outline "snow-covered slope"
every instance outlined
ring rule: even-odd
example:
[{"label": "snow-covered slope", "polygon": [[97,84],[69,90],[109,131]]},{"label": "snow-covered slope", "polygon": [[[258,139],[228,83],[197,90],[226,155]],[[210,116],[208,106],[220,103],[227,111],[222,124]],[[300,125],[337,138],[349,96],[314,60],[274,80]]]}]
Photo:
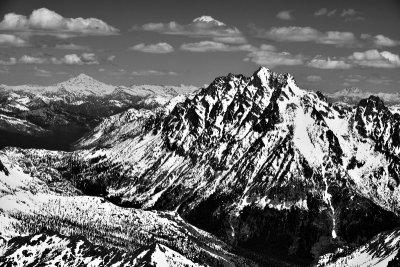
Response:
[{"label": "snow-covered slope", "polygon": [[[309,265],[324,254],[341,247],[361,245],[379,233],[399,226],[400,220],[398,215],[400,204],[400,117],[390,111],[378,97],[372,96],[361,101],[354,107],[331,103],[319,92],[315,93],[299,88],[291,75],[275,73],[265,68],[260,68],[250,77],[230,74],[225,77],[218,77],[206,88],[187,98],[178,96],[163,108],[148,110],[132,109],[105,119],[76,145],[81,150],[65,153],[31,150],[6,149],[4,156],[26,173],[35,177],[56,177],[87,195],[100,196],[120,206],[166,211],[181,216],[188,222],[215,235],[234,246],[243,254],[250,255],[263,265],[269,266],[273,260]],[[93,203],[88,197],[77,202]],[[185,253],[169,246],[186,257]]]},{"label": "snow-covered slope", "polygon": [[[54,160],[51,173],[71,181],[85,194],[102,195],[118,205],[176,211],[189,222],[216,235],[250,253],[257,253],[261,259],[268,259],[272,255],[282,259],[308,263],[342,243],[359,244],[380,232],[396,227],[400,221],[396,214],[399,203],[399,148],[398,139],[399,119],[388,110],[378,98],[369,98],[353,108],[329,103],[322,94],[300,89],[291,75],[275,73],[265,68],[261,68],[250,77],[230,74],[225,77],[218,77],[206,88],[202,89],[192,98],[186,98],[169,108],[146,111],[130,110],[105,120],[77,145],[84,150],[65,154]],[[30,158],[34,167],[42,161],[42,157],[32,157],[35,152],[22,155],[19,151],[14,158],[18,163]],[[44,169],[39,172],[49,173]]]},{"label": "snow-covered slope", "polygon": [[[175,266],[171,261],[184,264],[194,261],[203,265],[213,266],[217,264],[223,264],[227,266],[253,266],[253,263],[232,253],[232,248],[213,236],[188,224],[175,212],[169,212],[147,211],[116,206],[101,197],[85,196],[81,191],[76,189],[74,182],[66,180],[56,174],[52,168],[56,167],[58,158],[63,157],[63,153],[40,150],[31,151],[14,149],[0,155],[0,234],[2,239],[11,240],[1,251],[2,256],[7,257],[8,261],[17,263],[24,266],[30,261],[38,262],[41,258],[63,263],[63,256],[67,254],[68,260],[73,260],[75,255],[78,260],[86,261],[111,260],[102,252],[102,248],[95,248],[90,244],[86,243],[81,247],[80,240],[57,235],[42,234],[44,230],[58,233],[69,236],[83,236],[93,244],[100,245],[105,249],[117,249],[116,253],[126,260],[136,262],[137,266],[148,266],[139,264],[148,261],[167,261],[171,266]],[[33,164],[34,158],[41,159],[41,164]],[[6,260],[0,257],[0,266]],[[18,153],[23,153],[26,157],[20,158]],[[40,232],[37,236],[28,236]],[[24,258],[17,258],[22,254]],[[45,254],[50,252],[50,256]],[[131,256],[127,256],[128,251]]]},{"label": "snow-covered slope", "polygon": [[338,251],[334,253],[330,253],[321,257],[318,263],[318,266],[331,267],[339,267],[343,266],[352,267],[365,267],[369,266],[384,267],[394,267],[399,266],[400,260],[399,256],[400,254],[400,230],[398,229],[392,231],[381,233],[376,236],[365,244],[359,247],[355,248],[338,249]]},{"label": "snow-covered slope", "polygon": [[128,252],[117,249],[109,249],[104,247],[91,244],[86,238],[75,236],[70,237],[61,235],[54,232],[45,232],[22,237],[15,237],[7,242],[0,257],[0,266],[93,266],[111,266],[116,267],[123,266],[142,267],[146,266],[163,267],[197,267],[202,266],[195,263],[178,253],[163,245],[156,243],[150,246],[145,246],[133,252]]}]

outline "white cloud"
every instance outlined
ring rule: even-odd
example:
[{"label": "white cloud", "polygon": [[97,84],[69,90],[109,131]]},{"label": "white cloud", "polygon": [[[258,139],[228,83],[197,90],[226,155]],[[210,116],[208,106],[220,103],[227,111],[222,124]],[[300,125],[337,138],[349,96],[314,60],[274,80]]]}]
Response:
[{"label": "white cloud", "polygon": [[166,72],[154,70],[143,70],[141,71],[133,71],[131,74],[134,76],[154,76],[171,75],[177,75],[177,73],[172,71]]},{"label": "white cloud", "polygon": [[247,42],[240,30],[235,27],[229,27],[224,23],[217,20],[209,16],[203,16],[194,19],[191,23],[182,25],[174,21],[167,23],[148,23],[141,26],[134,26],[133,29],[137,30],[152,31],[157,32],[162,34],[177,35],[182,35],[192,37],[202,38],[206,37],[211,38],[215,38],[214,41],[218,41],[222,42],[227,41],[227,43],[243,43]]},{"label": "white cloud", "polygon": [[294,11],[290,10],[282,10],[284,11],[280,11],[276,16],[278,19],[285,20],[292,20],[293,18],[294,17],[290,14]]},{"label": "white cloud", "polygon": [[7,60],[0,60],[0,65],[4,65],[27,64],[54,64],[61,65],[59,64],[74,65],[84,65],[99,64],[96,55],[92,53],[84,53],[80,55],[74,54],[67,54],[60,58],[52,57],[36,56],[24,55],[17,59],[12,57]]},{"label": "white cloud", "polygon": [[358,15],[359,13],[359,12],[352,8],[348,8],[350,9],[344,9],[341,14],[342,17],[346,17]]},{"label": "white cloud", "polygon": [[5,66],[9,65],[13,65],[17,64],[17,59],[14,57],[12,57],[6,60],[0,59],[0,65],[5,65]]},{"label": "white cloud", "polygon": [[27,42],[23,39],[19,37],[12,34],[0,34],[0,46],[5,47],[18,47],[27,46]]},{"label": "white cloud", "polygon": [[116,57],[115,55],[112,55],[108,56],[106,60],[112,62],[110,61],[114,61]]},{"label": "white cloud", "polygon": [[82,53],[81,58],[82,61],[86,64],[99,64],[98,59],[97,61],[97,56],[93,53]]},{"label": "white cloud", "polygon": [[316,57],[307,63],[307,66],[314,68],[325,69],[348,69],[352,67],[351,64],[346,63],[344,60],[340,60],[332,59],[329,58],[325,59],[318,57]]},{"label": "white cloud", "polygon": [[361,38],[364,40],[365,40],[371,44],[371,46],[376,47],[392,47],[400,45],[400,41],[398,40],[394,40],[381,34],[375,35],[377,36],[372,36],[368,34],[361,34]]},{"label": "white cloud", "polygon": [[45,58],[29,56],[30,55],[23,55],[19,60],[20,63],[29,64],[42,64],[46,62],[46,60]]},{"label": "white cloud", "polygon": [[274,67],[280,65],[300,65],[304,64],[305,57],[301,55],[293,55],[288,52],[280,52],[276,51],[275,47],[268,45],[261,45],[260,48],[254,51],[250,52],[244,60],[246,61],[250,61],[256,64],[260,65],[264,65],[270,67]]},{"label": "white cloud", "polygon": [[326,8],[322,8],[314,12],[314,16],[322,16],[327,14],[328,13],[328,9]]},{"label": "white cloud", "polygon": [[46,8],[41,8],[33,11],[29,17],[12,13],[5,14],[3,21],[0,22],[0,29],[7,30],[31,32],[32,33],[53,35],[61,37],[69,37],[79,35],[115,35],[120,31],[97,18],[66,18],[55,12]]},{"label": "white cloud", "polygon": [[348,32],[331,31],[325,32],[321,32],[311,27],[300,27],[296,26],[280,27],[273,27],[268,30],[256,28],[255,26],[251,26],[256,37],[268,39],[280,42],[311,42],[323,44],[329,44],[339,46],[353,46],[357,44],[357,39],[352,32]]},{"label": "white cloud", "polygon": [[163,54],[170,53],[174,51],[174,49],[170,44],[163,42],[159,42],[161,43],[153,44],[149,44],[147,45],[143,43],[138,44],[133,46],[128,49],[138,51],[142,52],[147,53]]},{"label": "white cloud", "polygon": [[78,45],[71,43],[67,44],[58,44],[53,47],[57,49],[68,50],[87,50],[90,48],[87,46]]},{"label": "white cloud", "polygon": [[199,41],[201,42],[189,43],[185,43],[181,45],[180,49],[183,50],[193,52],[225,52],[244,51],[251,51],[255,49],[257,49],[251,45],[238,45],[234,46],[218,42],[212,41]]},{"label": "white cloud", "polygon": [[322,78],[320,76],[316,75],[310,75],[306,77],[306,80],[312,82],[317,82],[322,80]]},{"label": "white cloud", "polygon": [[355,64],[366,67],[385,68],[396,68],[400,67],[400,59],[399,55],[386,51],[379,52],[378,50],[374,49],[373,50],[369,50],[364,52],[354,52],[350,57],[349,55],[349,60],[350,60]]},{"label": "white cloud", "polygon": [[330,10],[327,8],[322,8],[314,12],[314,16],[319,16],[336,17],[340,17],[345,18],[345,21],[350,21],[361,20],[365,19],[361,16],[360,17],[361,12],[354,10],[356,9],[351,8],[347,9],[343,9],[342,12],[336,12],[339,10],[335,9]]}]

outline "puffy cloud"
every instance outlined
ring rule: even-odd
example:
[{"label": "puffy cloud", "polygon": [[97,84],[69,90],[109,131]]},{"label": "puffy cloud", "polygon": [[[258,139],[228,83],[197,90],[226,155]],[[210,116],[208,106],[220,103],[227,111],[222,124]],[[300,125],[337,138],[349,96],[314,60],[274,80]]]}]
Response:
[{"label": "puffy cloud", "polygon": [[324,33],[310,27],[300,27],[296,26],[280,27],[273,27],[268,30],[258,28],[252,25],[252,30],[256,37],[273,40],[280,42],[311,42],[323,44],[330,44],[338,46],[353,46],[357,44],[357,39],[353,33],[349,32],[329,31]]},{"label": "puffy cloud", "polygon": [[163,54],[170,53],[174,51],[174,49],[170,44],[163,42],[159,42],[161,43],[153,44],[149,44],[147,45],[143,43],[138,44],[131,47],[128,49],[146,53],[150,53]]},{"label": "puffy cloud", "polygon": [[305,57],[301,55],[293,55],[288,52],[280,52],[276,51],[275,47],[268,45],[261,45],[259,49],[250,52],[244,60],[246,61],[250,61],[254,63],[259,65],[263,65],[273,67],[280,65],[300,65],[304,64]]},{"label": "puffy cloud", "polygon": [[46,58],[39,57],[35,57],[27,55],[23,55],[19,60],[20,63],[29,64],[42,64],[47,62]]},{"label": "puffy cloud", "polygon": [[99,19],[95,18],[65,18],[59,14],[51,10],[44,8],[33,10],[29,17],[12,13],[5,14],[3,21],[0,22],[0,29],[6,30],[23,31],[39,34],[44,34],[53,35],[61,37],[69,37],[79,35],[113,35],[119,33],[118,29],[111,26]]},{"label": "puffy cloud", "polygon": [[322,78],[320,76],[316,75],[310,75],[306,77],[306,80],[312,82],[317,82],[322,80]]},{"label": "puffy cloud", "polygon": [[36,56],[24,55],[17,59],[12,57],[7,60],[0,60],[0,65],[5,65],[26,64],[56,64],[61,65],[59,64],[74,65],[86,65],[97,64],[99,63],[95,54],[91,53],[84,53],[80,55],[74,54],[67,54],[60,58],[52,57]]},{"label": "puffy cloud", "polygon": [[0,65],[13,65],[17,64],[17,59],[13,57],[10,58],[6,60],[0,59]]},{"label": "puffy cloud", "polygon": [[359,12],[352,8],[348,8],[350,9],[344,9],[341,14],[342,17],[345,17],[354,16],[358,14],[359,14]]},{"label": "puffy cloud", "polygon": [[364,52],[354,52],[350,57],[349,55],[349,60],[350,60],[355,64],[366,67],[385,68],[395,68],[400,67],[400,59],[399,55],[386,51],[379,52],[378,50],[374,49],[373,50],[369,50]]},{"label": "puffy cloud", "polygon": [[352,67],[352,65],[347,63],[343,60],[330,59],[330,58],[325,59],[318,57],[316,57],[307,63],[307,66],[314,68],[325,69],[348,69]]},{"label": "puffy cloud", "polygon": [[29,21],[27,17],[22,15],[20,15],[13,13],[7,13],[9,14],[5,14],[4,17],[3,21],[0,22],[0,29],[11,30],[23,30],[28,28],[29,26]]},{"label": "puffy cloud", "polygon": [[182,25],[174,21],[167,23],[148,23],[141,26],[134,26],[133,29],[138,30],[150,31],[157,32],[162,34],[177,35],[182,35],[192,37],[202,37],[215,38],[215,42],[216,41],[224,42],[224,39],[228,43],[245,43],[246,40],[241,31],[234,27],[229,27],[224,23],[213,18],[209,16],[203,16],[194,19],[191,23]]},{"label": "puffy cloud", "polygon": [[372,36],[368,34],[361,34],[361,38],[367,42],[370,43],[371,46],[378,47],[392,47],[400,45],[400,41],[398,40],[394,40],[381,34],[375,35],[377,36]]},{"label": "puffy cloud", "polygon": [[0,46],[5,47],[19,47],[26,46],[27,44],[27,42],[23,39],[17,36],[10,34],[0,34]]},{"label": "puffy cloud", "polygon": [[82,61],[86,64],[99,64],[99,63],[95,54],[93,53],[82,53],[81,58]]},{"label": "puffy cloud", "polygon": [[115,55],[111,55],[109,56],[108,56],[106,60],[111,62],[115,60],[116,56]]},{"label": "puffy cloud", "polygon": [[284,11],[280,11],[276,16],[278,19],[285,20],[292,20],[293,18],[294,17],[290,14],[294,11],[290,10],[282,10]]},{"label": "puffy cloud", "polygon": [[328,10],[327,8],[322,8],[314,12],[314,16],[322,16],[326,14],[327,14]]},{"label": "puffy cloud", "polygon": [[177,73],[172,71],[166,72],[154,70],[143,70],[141,71],[133,71],[131,74],[134,76],[153,76],[170,75],[177,75]]},{"label": "puffy cloud", "polygon": [[234,46],[226,44],[220,42],[210,41],[199,41],[201,42],[189,43],[185,43],[181,45],[180,49],[183,50],[193,52],[224,52],[245,51],[251,51],[255,49],[257,49],[251,45],[238,45]]}]

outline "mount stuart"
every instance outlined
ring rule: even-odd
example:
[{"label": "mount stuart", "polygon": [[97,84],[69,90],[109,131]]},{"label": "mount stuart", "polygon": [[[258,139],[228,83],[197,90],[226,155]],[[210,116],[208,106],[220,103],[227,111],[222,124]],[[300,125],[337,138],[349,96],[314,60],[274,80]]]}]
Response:
[{"label": "mount stuart", "polygon": [[400,115],[387,106],[379,97],[370,96],[353,105],[330,101],[320,92],[313,92],[300,88],[291,74],[279,74],[261,66],[251,77],[231,74],[216,78],[207,88],[137,87],[116,88],[102,84],[83,74],[60,85],[44,88],[2,87],[2,122],[3,140],[8,140],[6,133],[18,133],[18,138],[38,138],[47,134],[58,136],[56,130],[61,124],[70,129],[77,127],[76,135],[60,147],[40,143],[39,149],[16,147],[19,139],[4,142],[0,155],[0,232],[3,240],[0,255],[0,264],[65,264],[71,266],[78,263],[111,266],[376,266],[397,266],[399,260],[400,238],[399,232],[400,154]]}]

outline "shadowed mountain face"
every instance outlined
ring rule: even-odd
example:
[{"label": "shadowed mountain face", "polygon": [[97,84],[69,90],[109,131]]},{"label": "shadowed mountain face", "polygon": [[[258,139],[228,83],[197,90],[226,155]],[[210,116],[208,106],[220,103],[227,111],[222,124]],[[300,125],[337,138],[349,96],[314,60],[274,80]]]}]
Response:
[{"label": "shadowed mountain face", "polygon": [[397,214],[399,205],[399,116],[391,112],[378,97],[369,97],[352,108],[329,103],[322,94],[301,90],[291,75],[274,73],[262,67],[250,77],[229,74],[218,78],[191,98],[174,98],[167,106],[150,111],[132,109],[107,118],[76,144],[76,151],[67,153],[12,149],[5,150],[5,154],[27,173],[43,176],[50,175],[69,182],[84,194],[102,196],[120,206],[162,210],[175,210],[190,223],[221,238],[238,249],[238,253],[256,258],[260,262],[269,262],[273,259],[306,265],[338,247],[360,245],[380,232],[399,226]]},{"label": "shadowed mountain face", "polygon": [[72,144],[93,128],[104,118],[131,108],[139,108],[151,109],[164,104],[171,98],[179,94],[194,91],[194,87],[159,86],[149,85],[125,87],[108,85],[98,81],[83,74],[61,83],[45,87],[32,85],[14,86],[0,85],[0,147],[13,146],[25,148],[43,148],[57,150],[69,150]]}]

